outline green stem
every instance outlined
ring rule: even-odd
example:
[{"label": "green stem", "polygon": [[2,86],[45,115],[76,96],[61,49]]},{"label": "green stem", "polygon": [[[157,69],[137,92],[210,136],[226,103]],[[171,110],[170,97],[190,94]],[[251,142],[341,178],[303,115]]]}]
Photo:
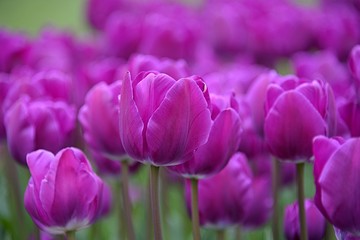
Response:
[{"label": "green stem", "polygon": [[[18,172],[17,167],[15,161],[9,156],[7,151],[6,146],[3,146],[4,155],[5,169],[7,179],[9,188],[10,201],[10,207],[12,204],[12,211],[13,217],[16,222],[18,225],[19,229],[24,227],[25,225],[24,221],[25,217],[25,214],[23,201],[22,192],[18,175]],[[25,239],[25,231],[20,231],[18,237],[21,239]]]},{"label": "green stem", "polygon": [[296,164],[297,176],[297,188],[298,204],[299,208],[300,226],[300,240],[307,240],[307,234],[306,215],[305,208],[304,179],[304,170],[305,164],[303,161],[302,163],[298,163]]},{"label": "green stem", "polygon": [[125,221],[126,221],[124,217],[122,205],[121,191],[121,185],[118,180],[115,183],[115,202],[118,203],[117,206],[118,224],[119,227],[117,228],[118,230],[118,239],[123,239],[123,235],[125,231]]},{"label": "green stem", "polygon": [[191,181],[191,199],[192,219],[192,223],[193,239],[195,240],[199,240],[201,239],[200,230],[199,211],[198,206],[198,180],[194,178],[192,178]]},{"label": "green stem", "polygon": [[225,240],[226,238],[226,234],[225,229],[218,229],[217,232],[217,240]]},{"label": "green stem", "polygon": [[159,167],[151,165],[150,168],[150,177],[151,201],[151,205],[153,221],[154,234],[155,240],[162,240],[161,223],[160,216],[159,195]]},{"label": "green stem", "polygon": [[75,231],[70,231],[66,232],[66,239],[69,240],[75,240],[76,239],[75,235]]},{"label": "green stem", "polygon": [[129,168],[127,160],[123,160],[122,162],[121,160],[122,182],[122,188],[123,208],[123,212],[126,226],[125,231],[127,236],[129,240],[135,240],[135,234],[132,217],[132,212],[131,214],[132,207],[131,200],[129,194]]},{"label": "green stem", "polygon": [[280,168],[280,163],[276,158],[272,158],[273,168],[272,181],[273,201],[273,209],[272,226],[272,230],[273,238],[274,240],[279,239],[280,239],[280,223],[279,225],[280,217],[279,199],[280,177],[280,173],[281,175]]},{"label": "green stem", "polygon": [[326,221],[326,224],[325,235],[324,239],[328,240],[333,239],[335,239],[334,233],[334,229],[332,224],[328,221]]},{"label": "green stem", "polygon": [[170,238],[168,235],[169,231],[169,228],[167,224],[166,214],[169,213],[168,197],[169,189],[169,182],[167,178],[166,172],[164,170],[166,169],[162,168],[164,169],[160,169],[160,202],[162,207],[161,208],[161,213],[162,227],[165,240]]}]

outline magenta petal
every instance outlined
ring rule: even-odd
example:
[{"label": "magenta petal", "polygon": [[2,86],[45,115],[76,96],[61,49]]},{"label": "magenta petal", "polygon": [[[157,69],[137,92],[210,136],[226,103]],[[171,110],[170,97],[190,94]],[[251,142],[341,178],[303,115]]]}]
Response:
[{"label": "magenta petal", "polygon": [[300,159],[305,160],[312,156],[312,141],[315,136],[320,135],[324,135],[326,132],[326,125],[321,116],[309,101],[301,94],[294,91],[289,91],[282,94],[276,101],[268,113],[264,123],[265,137],[272,153],[276,156],[282,159],[287,159],[296,160]]},{"label": "magenta petal", "polygon": [[273,105],[276,100],[284,91],[279,85],[275,84],[270,84],[267,89],[266,94],[266,99],[264,109],[265,107],[265,116],[267,113]]},{"label": "magenta petal", "polygon": [[130,79],[130,75],[128,73],[124,79],[122,88],[121,95],[119,102],[120,107],[119,114],[119,130],[120,136],[123,146],[125,150],[130,156],[140,160],[145,158],[144,151],[144,143],[143,134],[144,124],[141,118],[137,107],[134,101],[133,96],[133,91]]},{"label": "magenta petal", "polygon": [[45,177],[52,162],[54,161],[55,157],[51,152],[43,150],[39,150],[32,152],[27,155],[27,163],[32,176],[34,182],[35,188],[36,188],[38,192],[42,181]]},{"label": "magenta petal", "polygon": [[210,112],[203,94],[196,82],[190,79],[185,78],[178,80],[168,92],[164,100],[159,107],[153,114],[149,121],[146,134],[146,139],[153,164],[158,165],[173,165],[181,163],[183,157],[194,150],[207,141],[211,124]]},{"label": "magenta petal", "polygon": [[163,100],[168,90],[174,85],[176,81],[172,78],[165,74],[158,74],[150,73],[135,86],[134,91],[134,99],[138,108],[145,126],[147,125],[149,119],[154,111],[158,108],[160,104]]},{"label": "magenta petal", "polygon": [[55,190],[54,195],[53,203],[51,209],[51,215],[56,223],[57,225],[64,226],[71,220],[78,202],[79,190],[77,186],[77,173],[80,163],[70,148],[67,148],[57,154],[55,158],[58,158],[58,164],[55,179],[55,185],[53,186]]},{"label": "magenta petal", "polygon": [[360,139],[351,139],[346,142],[333,154],[331,158],[326,164],[319,179],[319,183],[322,191],[321,193],[322,203],[334,225],[343,230],[351,232],[357,232],[360,227],[360,220],[356,215],[360,210],[360,206],[359,202],[360,196],[360,191],[358,191],[360,183],[360,176],[359,172],[360,166]]},{"label": "magenta petal", "polygon": [[327,96],[323,91],[323,89],[319,82],[313,81],[315,82],[309,83],[301,84],[296,90],[305,96],[313,105],[319,112],[322,116],[323,117],[325,117],[327,105]]}]

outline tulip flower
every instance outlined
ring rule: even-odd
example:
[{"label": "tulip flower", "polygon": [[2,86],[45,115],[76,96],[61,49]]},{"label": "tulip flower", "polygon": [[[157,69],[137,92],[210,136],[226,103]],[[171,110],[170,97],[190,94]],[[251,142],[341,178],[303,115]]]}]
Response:
[{"label": "tulip flower", "polygon": [[39,150],[32,152],[27,155],[27,162],[31,175],[28,185],[25,192],[24,201],[25,207],[32,219],[41,230],[51,234],[66,234],[86,227],[93,223],[104,209],[102,203],[104,184],[100,178],[94,173],[85,155],[79,149],[73,148],[64,148],[55,155],[50,152],[43,150]]},{"label": "tulip flower", "polygon": [[80,110],[78,117],[84,131],[84,138],[87,144],[92,150],[97,152],[105,157],[116,160],[120,160],[127,157],[122,145],[119,133],[119,124],[118,95],[120,94],[121,86],[121,82],[118,81],[110,85],[101,82],[92,88],[88,93],[86,97],[85,103]]},{"label": "tulip flower", "polygon": [[151,205],[153,212],[154,231],[155,239],[162,239],[160,224],[160,220],[158,194],[158,182],[159,166],[169,166],[183,163],[194,155],[194,151],[206,142],[208,138],[211,125],[211,115],[209,107],[209,97],[205,83],[199,77],[189,77],[176,80],[165,74],[148,72],[145,72],[138,75],[132,82],[128,73],[124,79],[119,102],[120,110],[119,116],[120,136],[123,146],[128,155],[141,162],[150,164]]},{"label": "tulip flower", "polygon": [[359,160],[360,138],[351,138],[347,140],[340,138],[328,138],[320,136],[314,139],[313,148],[315,160],[314,165],[314,178],[316,189],[314,200],[316,205],[329,222],[342,231],[359,237],[360,225],[358,206],[359,193],[358,188],[360,181],[357,174],[360,170]]},{"label": "tulip flower", "polygon": [[128,155],[141,162],[145,163],[149,163],[156,166],[168,166],[182,163],[189,159],[194,154],[194,150],[206,143],[211,125],[211,118],[208,103],[205,95],[208,93],[205,85],[200,79],[194,80],[194,77],[187,78],[183,78],[177,81],[165,74],[148,72],[143,75],[140,75],[131,82],[130,76],[126,75],[122,87],[120,101],[120,137],[124,148]]},{"label": "tulip flower", "polygon": [[26,165],[26,155],[31,152],[38,149],[44,149],[55,153],[70,143],[70,138],[75,126],[75,109],[63,102],[43,101],[30,101],[30,99],[25,97],[26,98],[20,98],[6,113],[4,123],[5,125],[9,150],[13,158],[20,164]]},{"label": "tulip flower", "polygon": [[[236,152],[232,157],[228,164],[220,173],[208,178],[199,180],[199,208],[200,224],[205,227],[225,228],[231,225],[238,224],[244,219],[246,208],[245,196],[251,187],[252,179],[252,174],[245,155]],[[191,197],[190,191],[191,185],[188,180],[186,183],[186,201],[188,209],[191,209],[190,199]]]},{"label": "tulip flower", "polygon": [[286,160],[290,160],[295,162],[307,160],[312,156],[312,139],[318,135],[326,135],[328,126],[326,121],[328,105],[328,96],[329,86],[317,81],[301,83],[299,79],[290,77],[279,84],[270,84],[267,91],[267,96],[265,106],[266,115],[264,125],[265,139],[272,154],[281,159]]},{"label": "tulip flower", "polygon": [[[325,235],[326,223],[325,219],[321,213],[317,208],[312,200],[306,198],[305,204],[307,223],[307,228],[308,230],[307,235],[309,240],[319,240],[323,239],[324,235]],[[285,235],[287,240],[295,240],[299,239],[300,235],[300,226],[298,210],[298,206],[297,202],[289,205],[285,208],[284,219],[284,229]]]}]

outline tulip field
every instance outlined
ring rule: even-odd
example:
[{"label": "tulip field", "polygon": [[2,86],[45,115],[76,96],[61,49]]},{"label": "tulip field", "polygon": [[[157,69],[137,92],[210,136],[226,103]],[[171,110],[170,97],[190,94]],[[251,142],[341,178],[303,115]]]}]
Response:
[{"label": "tulip field", "polygon": [[126,0],[42,1],[2,0],[0,7],[0,240],[117,240],[243,240],[355,240],[360,238],[360,1],[354,0]]}]

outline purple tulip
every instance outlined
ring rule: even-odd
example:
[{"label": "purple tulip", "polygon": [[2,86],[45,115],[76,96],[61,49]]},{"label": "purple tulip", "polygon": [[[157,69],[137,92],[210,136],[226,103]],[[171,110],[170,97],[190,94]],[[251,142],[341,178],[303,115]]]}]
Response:
[{"label": "purple tulip", "polygon": [[102,82],[93,87],[88,93],[86,97],[85,103],[80,110],[78,118],[83,128],[84,134],[84,138],[87,144],[92,150],[97,152],[105,157],[115,160],[120,160],[127,157],[121,142],[119,131],[119,120],[118,99],[121,89],[121,82],[118,81],[110,85],[108,85]]},{"label": "purple tulip", "polygon": [[120,101],[120,137],[125,151],[132,157],[142,162],[147,162],[157,166],[165,166],[174,165],[182,163],[188,159],[193,155],[195,149],[206,143],[209,133],[211,125],[211,119],[210,112],[206,96],[208,94],[206,86],[203,81],[194,77],[184,78],[177,81],[165,74],[148,72],[140,75],[132,81],[129,74],[125,76],[122,87]]},{"label": "purple tulip", "polygon": [[[235,153],[232,157],[227,166],[219,173],[206,179],[199,180],[198,184],[199,200],[199,207],[200,225],[207,227],[226,228],[227,226],[237,224],[243,220],[246,209],[245,208],[246,203],[244,197],[251,188],[252,174],[245,156],[239,153]],[[189,179],[186,183],[186,202],[189,211],[190,208],[190,198],[191,200],[190,184]]]},{"label": "purple tulip", "polygon": [[21,98],[5,113],[5,125],[9,150],[14,159],[20,163],[26,166],[26,154],[35,150],[40,149],[48,150],[54,153],[69,144],[71,135],[75,127],[75,109],[71,107],[63,102],[43,101],[30,101],[29,98]]},{"label": "purple tulip", "polygon": [[264,225],[270,218],[272,214],[273,205],[273,201],[271,187],[271,178],[267,177],[254,177],[250,186],[250,188],[246,195],[243,198],[245,211],[243,220],[242,225],[246,227],[251,229],[258,228]]},{"label": "purple tulip", "polygon": [[348,71],[347,66],[338,59],[334,52],[328,51],[318,51],[320,52],[311,53],[305,52],[299,53],[294,56],[292,61],[296,75],[301,78],[314,79],[319,79],[328,82],[333,89],[336,96],[339,97],[343,97],[348,95],[351,87],[352,89],[351,81],[351,77]]},{"label": "purple tulip", "polygon": [[4,102],[5,100],[11,85],[11,83],[9,75],[0,73],[0,141],[1,141],[6,138],[6,133],[4,123]]},{"label": "purple tulip", "polygon": [[329,222],[342,231],[347,232],[356,236],[359,236],[360,229],[359,208],[358,200],[360,196],[358,189],[360,182],[358,175],[360,168],[359,160],[360,138],[351,138],[347,140],[340,138],[327,138],[323,136],[319,136],[314,139],[313,148],[315,160],[314,167],[314,178],[316,189],[314,200],[316,205]]},{"label": "purple tulip", "polygon": [[175,61],[171,59],[165,58],[160,59],[155,57],[151,55],[136,54],[131,57],[128,62],[128,69],[131,75],[131,76],[135,76],[144,71],[157,71],[166,74],[175,79],[179,79],[184,77],[189,76],[189,71],[187,63],[183,60],[179,60]]},{"label": "purple tulip", "polygon": [[[306,199],[305,202],[305,206],[307,229],[308,230],[307,235],[309,240],[319,240],[323,239],[324,235],[325,235],[326,223],[325,219],[312,200]],[[296,201],[295,203],[289,205],[285,208],[284,219],[284,229],[285,235],[287,240],[295,240],[300,239],[300,225],[298,205]]]},{"label": "purple tulip", "polygon": [[0,28],[0,44],[1,48],[0,57],[0,72],[10,73],[13,69],[22,64],[27,51],[29,47],[29,44],[26,39],[22,34],[16,33],[11,32],[5,29]]},{"label": "purple tulip", "polygon": [[212,111],[212,117],[213,121],[208,139],[206,143],[197,149],[192,158],[184,163],[174,166],[169,167],[170,170],[187,177],[196,178],[205,178],[220,172],[227,164],[231,157],[237,150],[239,146],[241,133],[242,130],[240,117],[232,105],[233,101],[237,101],[232,97],[228,98],[224,96],[211,95]]},{"label": "purple tulip", "polygon": [[359,100],[355,99],[346,102],[342,105],[338,107],[338,110],[341,117],[347,127],[351,137],[360,137],[360,123],[359,125],[360,119],[360,104]]},{"label": "purple tulip", "polygon": [[290,77],[279,84],[270,84],[267,91],[267,97],[265,107],[266,116],[264,126],[265,139],[272,154],[277,157],[284,160],[299,161],[308,160],[312,155],[312,139],[318,135],[326,135],[328,126],[326,120],[328,112],[328,96],[329,86],[317,81],[301,83],[296,77]]},{"label": "purple tulip", "polygon": [[86,16],[88,21],[91,25],[93,27],[99,30],[103,29],[110,15],[124,5],[124,1],[122,0],[89,0],[88,2],[87,0],[86,12]]},{"label": "purple tulip", "polygon": [[51,234],[63,234],[69,231],[77,230],[86,227],[94,222],[102,211],[104,183],[93,171],[85,155],[79,149],[73,148],[65,148],[54,155],[50,152],[43,150],[38,150],[27,155],[27,162],[31,175],[25,194],[24,201],[25,207],[33,220],[40,229]]}]

